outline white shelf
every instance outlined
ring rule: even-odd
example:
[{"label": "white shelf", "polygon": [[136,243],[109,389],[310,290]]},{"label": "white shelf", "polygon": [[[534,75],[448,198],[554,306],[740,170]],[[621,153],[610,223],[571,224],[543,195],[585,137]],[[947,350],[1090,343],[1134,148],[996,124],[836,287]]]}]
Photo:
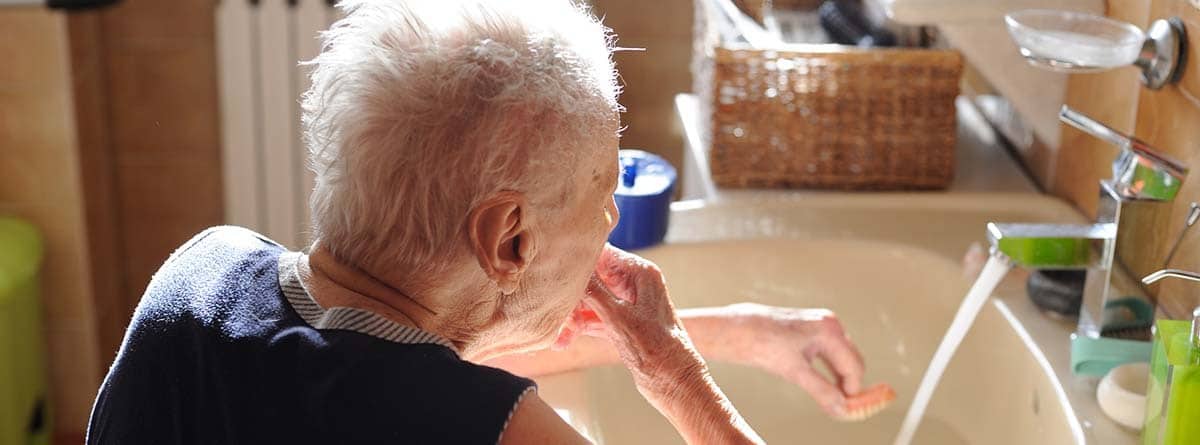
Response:
[{"label": "white shelf", "polygon": [[1106,0],[870,0],[884,7],[891,19],[900,23],[916,25],[936,25],[940,24],[985,21],[995,21],[999,23],[1005,13],[1025,9],[1049,9],[1084,12],[1104,15],[1106,8]]}]

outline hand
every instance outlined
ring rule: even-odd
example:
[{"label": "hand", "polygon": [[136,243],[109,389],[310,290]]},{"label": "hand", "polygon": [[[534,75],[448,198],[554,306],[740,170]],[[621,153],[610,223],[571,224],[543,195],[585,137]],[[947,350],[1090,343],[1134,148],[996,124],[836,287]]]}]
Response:
[{"label": "hand", "polygon": [[[739,361],[755,366],[782,377],[800,386],[813,397],[828,414],[839,419],[847,415],[847,399],[860,393],[864,371],[863,360],[856,346],[851,342],[834,313],[824,309],[803,309],[775,307],[743,302],[727,308],[737,317],[740,332],[727,336],[739,353]],[[832,381],[820,373],[814,366],[819,359],[833,375]]]},{"label": "hand", "polygon": [[[607,245],[599,260],[585,300],[602,324],[622,361],[631,372],[640,393],[674,425],[684,439],[690,444],[759,444],[763,442],[713,381],[703,360],[692,343],[669,298],[663,274],[653,263]],[[586,322],[587,315],[573,315],[571,324],[596,325]],[[583,331],[596,331],[584,326]]]},{"label": "hand", "polygon": [[653,263],[608,245],[599,259],[584,302],[590,310],[576,310],[567,326],[571,331],[594,335],[606,335],[615,347],[622,361],[632,373],[639,388],[646,396],[653,398],[664,394],[656,394],[673,383],[690,380],[708,375],[706,366],[691,342],[671,303],[661,271]]}]

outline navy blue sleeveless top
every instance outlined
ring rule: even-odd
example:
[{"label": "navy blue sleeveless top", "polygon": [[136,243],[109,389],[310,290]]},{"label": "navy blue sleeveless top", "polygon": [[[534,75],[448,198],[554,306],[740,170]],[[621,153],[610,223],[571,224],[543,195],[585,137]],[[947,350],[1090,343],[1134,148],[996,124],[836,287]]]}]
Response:
[{"label": "navy blue sleeveless top", "polygon": [[372,313],[348,308],[322,308],[312,301],[291,272],[300,256],[251,231],[233,227],[217,227],[203,232],[178,249],[156,273],[137,308],[119,352],[102,385],[92,413],[87,440],[89,444],[439,443],[496,444],[520,398],[534,390],[534,383],[501,370],[461,360],[449,342],[433,334],[398,324]]}]

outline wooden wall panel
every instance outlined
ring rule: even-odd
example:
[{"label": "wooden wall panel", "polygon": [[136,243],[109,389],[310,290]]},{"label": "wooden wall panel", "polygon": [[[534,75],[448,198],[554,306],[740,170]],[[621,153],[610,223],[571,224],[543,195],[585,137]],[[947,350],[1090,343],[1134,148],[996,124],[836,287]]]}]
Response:
[{"label": "wooden wall panel", "polygon": [[[1145,27],[1154,19],[1176,16],[1183,18],[1189,32],[1187,65],[1180,83],[1155,91],[1142,88],[1135,70],[1127,68],[1108,73],[1073,76],[1068,86],[1068,104],[1102,120],[1119,129],[1128,130],[1151,145],[1191,166],[1193,170],[1175,201],[1168,205],[1146,206],[1133,213],[1132,217],[1123,222],[1118,250],[1124,262],[1134,274],[1140,276],[1161,268],[1167,252],[1181,227],[1191,202],[1200,200],[1200,121],[1200,71],[1196,65],[1200,58],[1200,11],[1187,0],[1138,0],[1134,1],[1110,1],[1110,15]],[[1094,214],[1097,197],[1096,184],[1099,179],[1111,176],[1111,162],[1116,152],[1111,147],[1073,129],[1064,129],[1064,142],[1058,161],[1058,181],[1050,191],[1071,201],[1089,214]],[[1190,317],[1191,309],[1200,304],[1200,287],[1188,282],[1168,281],[1149,289],[1159,297],[1164,314],[1173,318]],[[1181,245],[1171,267],[1200,271],[1200,234],[1190,233]]]},{"label": "wooden wall panel", "polygon": [[[1054,180],[1047,188],[1051,193],[1065,197],[1088,215],[1094,216],[1098,199],[1098,180],[1111,176],[1111,164],[1117,153],[1116,148],[1091,136],[1063,124]],[[1139,93],[1142,88],[1138,79],[1139,73],[1135,68],[1128,67],[1107,72],[1072,75],[1068,81],[1065,103],[1082,112],[1120,131],[1130,133],[1134,130]],[[1143,27],[1148,23],[1149,0],[1109,1],[1107,16]]]},{"label": "wooden wall panel", "polygon": [[0,60],[7,61],[0,70],[0,214],[19,216],[33,223],[43,234],[45,253],[41,273],[41,298],[49,369],[50,395],[56,426],[80,433],[85,428],[103,365],[95,341],[94,309],[87,258],[89,253],[84,222],[84,207],[79,173],[82,160],[77,153],[69,54],[65,20],[59,15],[32,8],[0,9]]},{"label": "wooden wall panel", "polygon": [[80,177],[83,192],[92,288],[97,326],[96,342],[102,354],[102,361],[110,360],[123,338],[123,330],[129,319],[128,309],[124,303],[127,288],[123,274],[122,263],[113,259],[122,257],[122,234],[115,187],[116,177],[115,161],[109,137],[106,81],[100,17],[94,12],[72,14],[67,17],[76,126],[80,164]]},{"label": "wooden wall panel", "polygon": [[[1196,65],[1200,60],[1200,10],[1185,0],[1154,0],[1151,9],[1151,17],[1179,16],[1183,19],[1189,32],[1187,65],[1179,84],[1166,87],[1159,91],[1145,90],[1140,98],[1136,133],[1150,144],[1179,159],[1193,169],[1179,195],[1169,208],[1160,211],[1139,228],[1146,236],[1148,245],[1158,253],[1157,257],[1134,266],[1139,274],[1152,272],[1158,269],[1169,246],[1174,241],[1192,202],[1200,200],[1200,102],[1196,93],[1200,91],[1200,71]],[[1156,289],[1164,312],[1172,318],[1190,318],[1192,309],[1200,304],[1200,284],[1176,280],[1163,281]],[[1200,271],[1200,234],[1193,232],[1181,244],[1171,267]]]},{"label": "wooden wall panel", "polygon": [[[62,114],[72,121],[59,130],[73,139],[72,153],[78,160],[71,173],[51,174],[39,169],[46,177],[71,178],[81,189],[80,213],[55,223],[80,225],[81,241],[87,246],[75,256],[87,273],[70,281],[90,291],[75,293],[87,297],[86,303],[62,308],[49,305],[52,376],[58,395],[55,399],[61,437],[81,437],[100,381],[115,355],[133,311],[153,273],[176,247],[202,229],[222,222],[221,179],[215,60],[214,2],[207,0],[179,0],[175,1],[125,0],[114,8],[69,14],[38,12],[60,25],[52,30],[61,41],[62,83],[56,91],[69,96]],[[5,60],[33,60],[26,55]]]},{"label": "wooden wall panel", "polygon": [[87,160],[82,176],[87,187],[88,226],[94,251],[92,255],[100,330],[98,339],[104,359],[104,370],[113,358],[133,309],[151,276],[171,251],[194,233],[221,222],[221,184],[216,102],[213,2],[202,0],[162,2],[142,0],[125,0],[113,8],[70,15],[73,71],[75,78],[81,156]]}]

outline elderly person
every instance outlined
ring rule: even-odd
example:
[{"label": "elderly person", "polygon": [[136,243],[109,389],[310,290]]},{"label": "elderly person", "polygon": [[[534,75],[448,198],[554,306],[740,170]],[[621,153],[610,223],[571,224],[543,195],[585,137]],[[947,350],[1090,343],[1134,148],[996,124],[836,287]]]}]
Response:
[{"label": "elderly person", "polygon": [[[208,229],[178,249],[154,276],[134,316],[121,349],[101,388],[91,419],[87,443],[586,443],[537,395],[531,376],[603,364],[625,364],[645,399],[662,413],[689,443],[753,443],[761,441],[713,381],[701,356],[759,366],[803,386],[833,416],[847,415],[847,399],[859,393],[863,362],[831,312],[751,305],[674,311],[663,276],[653,264],[604,244],[619,216],[612,197],[618,176],[618,93],[608,30],[578,6],[562,1],[459,2],[342,0],[346,17],[325,34],[324,50],[313,62],[312,87],[303,98],[303,122],[317,183],[311,199],[314,241],[307,252],[291,252],[250,230],[228,227]],[[813,368],[823,360],[835,376],[829,381]]]}]

